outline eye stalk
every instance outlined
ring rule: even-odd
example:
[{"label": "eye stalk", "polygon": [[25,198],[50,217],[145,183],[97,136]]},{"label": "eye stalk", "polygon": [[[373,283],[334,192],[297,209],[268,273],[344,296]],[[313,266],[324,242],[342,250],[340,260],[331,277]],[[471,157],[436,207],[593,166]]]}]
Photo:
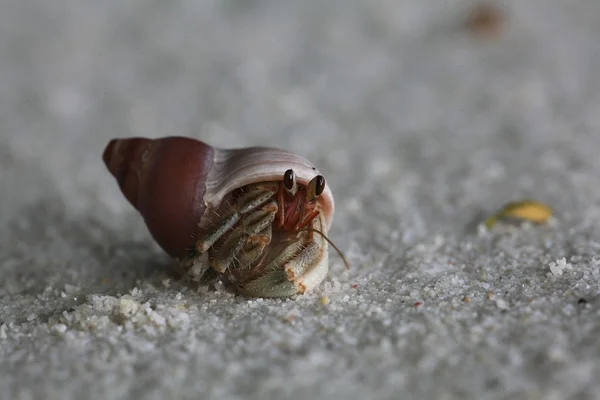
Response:
[{"label": "eye stalk", "polygon": [[325,179],[322,175],[317,175],[308,183],[307,190],[306,199],[308,202],[312,202],[317,198],[324,192],[325,188]]},{"label": "eye stalk", "polygon": [[284,174],[283,183],[286,190],[290,195],[294,196],[297,190],[296,177],[292,169],[288,169]]}]

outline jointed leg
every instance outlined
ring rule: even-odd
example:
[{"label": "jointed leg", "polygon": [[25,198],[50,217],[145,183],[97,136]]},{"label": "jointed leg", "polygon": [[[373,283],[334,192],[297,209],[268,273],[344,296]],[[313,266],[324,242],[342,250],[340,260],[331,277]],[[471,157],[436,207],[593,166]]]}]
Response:
[{"label": "jointed leg", "polygon": [[[271,235],[271,226],[277,212],[277,205],[274,201],[270,201],[257,210],[250,212],[243,216],[237,227],[229,234],[224,239],[223,243],[215,245],[215,251],[211,256],[211,266],[216,270],[220,272],[226,271],[236,259],[242,265],[248,265],[244,263],[256,260],[256,252],[261,251],[270,243]],[[252,250],[250,254],[242,254],[245,249]]]},{"label": "jointed leg", "polygon": [[238,254],[237,259],[238,266],[242,269],[251,267],[263,254],[264,248],[270,244],[272,237],[272,229],[268,227],[260,233],[256,235],[247,238],[243,248]]},{"label": "jointed leg", "polygon": [[[262,276],[251,280],[238,286],[238,291],[243,294],[266,297],[279,297],[288,296],[298,293],[302,293],[313,288],[316,282],[320,282],[328,270],[327,257],[328,246],[321,236],[310,232],[304,232],[293,241],[272,259],[266,262],[268,263]],[[311,222],[315,228],[320,229],[321,221],[318,217]]]},{"label": "jointed leg", "polygon": [[195,249],[197,253],[205,253],[218,240],[228,231],[232,229],[238,222],[242,215],[259,206],[274,196],[277,189],[277,185],[272,183],[266,183],[253,186],[246,192],[236,199],[235,203],[225,210],[213,227],[211,231],[205,232],[202,238],[196,242]]}]

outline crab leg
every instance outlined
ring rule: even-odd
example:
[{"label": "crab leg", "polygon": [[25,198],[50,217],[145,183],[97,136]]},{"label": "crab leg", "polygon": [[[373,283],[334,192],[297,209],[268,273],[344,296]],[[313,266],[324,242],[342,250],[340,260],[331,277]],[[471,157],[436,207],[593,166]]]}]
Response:
[{"label": "crab leg", "polygon": [[[262,275],[250,280],[244,284],[238,285],[238,292],[247,295],[257,295],[260,291],[260,296],[267,297],[284,297],[306,292],[310,290],[321,281],[328,271],[328,249],[327,242],[313,232],[302,232],[297,238],[281,251],[277,252],[277,256],[268,262]],[[312,226],[319,229],[321,225],[321,219],[315,218]]]},{"label": "crab leg", "polygon": [[218,240],[227,232],[233,228],[239,221],[242,215],[259,206],[275,195],[278,187],[277,183],[266,183],[253,186],[240,197],[236,200],[235,204],[229,206],[218,219],[210,231],[205,233],[201,239],[196,242],[195,249],[197,253],[205,253]]},{"label": "crab leg", "polygon": [[[250,212],[243,216],[237,227],[230,233],[223,237],[224,241],[222,245],[215,245],[216,251],[211,258],[211,265],[217,272],[223,272],[227,270],[238,257],[248,242],[250,247],[254,247],[256,252],[256,245],[264,247],[270,242],[270,228],[275,218],[278,209],[275,201],[270,201],[257,210]],[[247,254],[244,258],[248,258]]]}]

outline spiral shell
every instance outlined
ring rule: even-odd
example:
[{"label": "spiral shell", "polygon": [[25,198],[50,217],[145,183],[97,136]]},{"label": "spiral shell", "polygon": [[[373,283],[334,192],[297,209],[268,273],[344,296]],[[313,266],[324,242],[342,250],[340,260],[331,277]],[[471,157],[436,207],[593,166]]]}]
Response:
[{"label": "spiral shell", "polygon": [[[252,183],[281,181],[286,170],[293,169],[299,183],[305,185],[320,172],[314,165],[302,157],[278,148],[260,147],[221,149],[191,138],[174,136],[156,139],[134,137],[111,140],[104,151],[103,159],[108,169],[116,179],[122,192],[131,204],[139,211],[155,241],[172,257],[182,260],[199,238],[202,218],[208,212],[219,208],[225,196],[236,189]],[[331,190],[327,185],[318,200],[328,230],[332,224],[334,211],[334,202]]]}]

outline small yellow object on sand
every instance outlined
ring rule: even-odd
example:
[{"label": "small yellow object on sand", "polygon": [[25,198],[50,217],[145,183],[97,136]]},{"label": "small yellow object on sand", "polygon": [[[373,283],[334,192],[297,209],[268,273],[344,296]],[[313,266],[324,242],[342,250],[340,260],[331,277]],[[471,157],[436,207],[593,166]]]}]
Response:
[{"label": "small yellow object on sand", "polygon": [[553,214],[553,210],[548,206],[540,202],[533,200],[525,200],[521,201],[513,202],[506,204],[504,208],[494,215],[488,218],[485,222],[486,228],[490,229],[498,220],[512,218],[530,221],[536,223],[545,223]]}]

